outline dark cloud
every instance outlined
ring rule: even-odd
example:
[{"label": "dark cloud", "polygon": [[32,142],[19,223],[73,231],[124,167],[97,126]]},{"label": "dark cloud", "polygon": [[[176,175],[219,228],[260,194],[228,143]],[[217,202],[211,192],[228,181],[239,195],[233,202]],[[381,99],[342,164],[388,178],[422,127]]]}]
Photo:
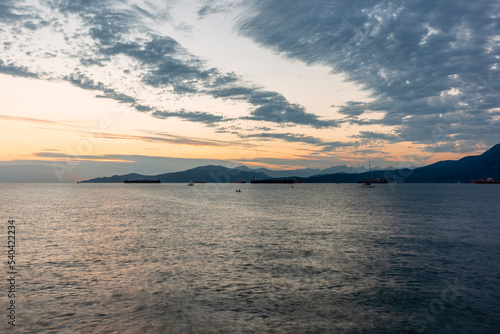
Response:
[{"label": "dark cloud", "polygon": [[321,151],[324,152],[332,152],[340,150],[338,149],[353,147],[357,147],[361,144],[358,142],[347,142],[333,141],[331,142],[325,142],[323,147]]},{"label": "dark cloud", "polygon": [[32,72],[25,68],[27,67],[14,65],[15,64],[6,63],[0,59],[0,73],[1,73],[17,77],[36,78],[38,78],[38,74]]},{"label": "dark cloud", "polygon": [[230,2],[224,1],[209,0],[205,2],[208,4],[203,5],[198,11],[198,15],[201,19],[209,15],[226,12],[230,10],[239,4],[239,2],[238,1],[234,1]]},{"label": "dark cloud", "polygon": [[475,152],[487,149],[484,145],[477,144],[461,143],[455,142],[457,143],[446,143],[442,144],[430,145],[423,151],[434,153],[447,152],[462,153],[466,153]]},{"label": "dark cloud", "polygon": [[181,109],[177,111],[155,111],[152,115],[157,118],[164,119],[171,118],[169,117],[174,117],[195,122],[199,122],[204,123],[208,125],[212,125],[215,123],[231,120],[221,115],[216,115],[204,112],[194,111],[189,111]]},{"label": "dark cloud", "polygon": [[322,140],[316,137],[299,134],[287,133],[258,133],[256,134],[242,135],[243,138],[250,138],[273,139],[280,139],[289,142],[298,142],[317,145],[318,144],[323,144]]},{"label": "dark cloud", "polygon": [[[206,139],[202,138],[188,137],[170,134],[170,133],[154,131],[141,131],[147,134],[147,136],[133,136],[139,140],[155,142],[164,142],[180,144],[199,146],[218,146],[222,147],[235,145],[235,141],[227,141]],[[244,143],[238,143],[238,145],[243,146],[249,146]]]},{"label": "dark cloud", "polygon": [[145,9],[140,6],[136,5],[132,5],[132,9],[136,11],[140,14],[149,18],[153,20],[157,20],[156,19],[155,15],[146,9]]},{"label": "dark cloud", "polygon": [[365,103],[353,101],[348,101],[346,105],[340,106],[340,107],[338,111],[340,114],[348,115],[346,116],[354,117],[358,116],[362,114],[366,111],[366,107]]},{"label": "dark cloud", "polygon": [[134,105],[134,107],[137,111],[142,112],[148,112],[154,110],[151,107],[143,105]]},{"label": "dark cloud", "polygon": [[367,131],[359,131],[361,132],[357,135],[352,136],[353,138],[357,138],[373,140],[391,141],[394,142],[400,141],[399,137],[395,135],[391,134],[377,132]]},{"label": "dark cloud", "polygon": [[36,17],[36,12],[30,11],[30,6],[23,4],[18,1],[14,0],[2,0],[0,3],[0,21],[5,22],[12,23],[21,20],[28,20],[32,17]]},{"label": "dark cloud", "polygon": [[256,133],[258,134],[240,135],[240,137],[245,138],[273,139],[278,139],[294,143],[303,143],[322,147],[322,152],[327,152],[334,151],[341,148],[357,146],[358,143],[349,142],[329,141],[325,141],[319,138],[311,136],[301,134],[287,133]]},{"label": "dark cloud", "polygon": [[247,96],[247,101],[257,107],[251,112],[252,115],[243,119],[267,121],[284,124],[285,123],[309,125],[316,128],[321,128],[334,127],[339,125],[334,121],[330,120],[329,121],[321,120],[315,115],[307,112],[303,106],[289,103],[282,95],[274,92],[264,91],[254,91]]},{"label": "dark cloud", "polygon": [[87,12],[90,14],[102,9],[106,8],[112,1],[104,0],[50,0],[46,2],[51,5],[55,8],[57,8],[62,12],[67,12],[74,13],[78,14],[83,12]]},{"label": "dark cloud", "polygon": [[109,98],[115,100],[119,102],[128,103],[135,103],[136,99],[128,95],[118,92],[114,89],[107,86],[101,82],[97,82],[93,79],[82,73],[74,73],[70,75],[63,78],[70,82],[74,85],[86,90],[99,91],[103,93],[103,95],[96,95],[96,97],[101,98]]},{"label": "dark cloud", "polygon": [[235,100],[246,100],[250,95],[251,97],[255,89],[248,87],[236,86],[232,86],[226,87],[222,86],[222,87],[215,88],[210,91],[211,95],[216,98],[229,98]]},{"label": "dark cloud", "polygon": [[35,30],[38,29],[38,25],[31,21],[28,21],[23,24],[24,26],[25,27],[31,30]]},{"label": "dark cloud", "polygon": [[282,95],[276,92],[267,91],[257,88],[247,87],[234,85],[235,86],[217,88],[207,91],[207,94],[211,95],[216,98],[230,99],[244,101],[249,103],[255,107],[251,112],[251,116],[243,117],[243,119],[272,122],[282,124],[297,124],[308,125],[317,128],[321,128],[334,127],[338,126],[337,122],[330,120],[322,120],[317,116],[311,113],[306,112],[305,108],[300,105],[291,103]]},{"label": "dark cloud", "polygon": [[[496,16],[500,9],[500,3],[494,0],[476,1],[459,1],[453,0],[437,1],[360,1],[340,0],[296,1],[292,6],[288,1],[272,0],[257,0],[249,11],[240,17],[239,32],[264,46],[308,64],[320,64],[329,66],[333,72],[344,73],[349,81],[355,82],[371,92],[373,103],[352,101],[339,108],[339,112],[354,123],[363,125],[376,124],[395,126],[398,138],[415,142],[430,142],[435,131],[444,131],[441,140],[450,141],[461,135],[461,140],[475,142],[483,140],[493,144],[498,141],[499,125],[495,120],[500,116],[494,109],[500,107],[500,69],[498,65],[500,22]],[[460,110],[466,115],[457,126],[443,119],[443,115],[455,113]],[[380,120],[361,121],[357,118],[370,111],[381,111],[386,115]]]},{"label": "dark cloud", "polygon": [[378,154],[382,154],[386,153],[385,151],[374,149],[363,149],[361,150],[356,150],[352,152],[352,154],[365,156],[367,155]]},{"label": "dark cloud", "polygon": [[[108,87],[101,82],[97,82],[81,73],[76,73],[64,78],[78,87],[88,90],[94,90],[101,91],[103,95],[95,95],[99,98],[109,98],[117,101],[121,103],[128,103],[135,109],[140,112],[149,112],[153,110],[151,107],[137,103],[136,99],[131,96],[117,92],[113,89]],[[229,120],[229,119],[220,115],[216,115],[204,112],[194,111],[190,111],[183,109],[176,111],[155,111],[151,114],[156,118],[164,119],[172,117],[175,117],[195,122],[200,122],[209,125]]]}]

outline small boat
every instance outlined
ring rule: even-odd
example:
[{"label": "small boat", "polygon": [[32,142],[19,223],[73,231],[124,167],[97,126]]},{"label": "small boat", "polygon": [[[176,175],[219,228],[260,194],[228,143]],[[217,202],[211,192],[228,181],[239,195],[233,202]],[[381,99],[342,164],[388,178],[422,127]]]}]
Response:
[{"label": "small boat", "polygon": [[372,184],[373,177],[371,171],[371,166],[369,161],[369,167],[370,179],[365,181],[365,182],[362,186],[362,188],[375,188],[375,184]]},{"label": "small boat", "polygon": [[240,180],[236,180],[235,183],[246,183],[246,180],[244,179]]},{"label": "small boat", "polygon": [[191,179],[190,182],[186,185],[190,186],[194,186],[194,183]]},{"label": "small boat", "polygon": [[500,184],[500,180],[495,179],[491,178],[486,178],[488,179],[482,179],[472,180],[471,183],[476,184]]},{"label": "small boat", "polygon": [[364,180],[358,180],[357,183],[364,183],[368,182],[375,183],[379,183],[384,184],[389,183],[387,179],[381,178],[376,178],[378,179]]}]

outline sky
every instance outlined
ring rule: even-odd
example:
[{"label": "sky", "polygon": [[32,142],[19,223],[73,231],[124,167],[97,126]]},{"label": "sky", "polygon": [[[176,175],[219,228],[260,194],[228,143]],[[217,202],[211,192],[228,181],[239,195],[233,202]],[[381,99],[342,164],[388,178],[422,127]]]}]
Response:
[{"label": "sky", "polygon": [[181,1],[99,0],[0,0],[0,182],[73,182],[96,177],[135,172],[150,175],[183,170],[202,165],[265,167],[273,169],[326,168],[336,165],[396,167],[418,166],[480,153],[500,142],[500,5],[498,1],[424,0],[400,1],[304,0],[185,0]]}]

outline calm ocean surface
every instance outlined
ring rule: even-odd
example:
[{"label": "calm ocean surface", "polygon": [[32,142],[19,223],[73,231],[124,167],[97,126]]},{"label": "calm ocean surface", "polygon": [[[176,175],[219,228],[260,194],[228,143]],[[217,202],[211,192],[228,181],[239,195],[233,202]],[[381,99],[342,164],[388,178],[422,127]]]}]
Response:
[{"label": "calm ocean surface", "polygon": [[[500,333],[500,186],[461,184],[403,184],[379,185],[374,189],[364,189],[355,184],[308,184],[284,185],[224,184],[197,184],[193,187],[178,184],[0,184],[0,208],[2,244],[0,302],[2,329],[20,333],[385,333]],[[8,327],[7,223],[10,218],[16,220],[16,328]]]}]

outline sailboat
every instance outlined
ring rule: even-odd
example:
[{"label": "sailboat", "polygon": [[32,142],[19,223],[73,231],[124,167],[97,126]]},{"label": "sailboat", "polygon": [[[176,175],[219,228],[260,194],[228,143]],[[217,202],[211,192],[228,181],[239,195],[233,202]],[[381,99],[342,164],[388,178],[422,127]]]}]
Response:
[{"label": "sailboat", "polygon": [[191,179],[190,182],[186,185],[190,186],[194,186],[194,183]]},{"label": "sailboat", "polygon": [[369,180],[366,181],[365,184],[362,185],[362,188],[375,188],[375,184],[372,184],[373,178],[371,171],[371,166],[369,161],[369,174],[370,176]]}]

